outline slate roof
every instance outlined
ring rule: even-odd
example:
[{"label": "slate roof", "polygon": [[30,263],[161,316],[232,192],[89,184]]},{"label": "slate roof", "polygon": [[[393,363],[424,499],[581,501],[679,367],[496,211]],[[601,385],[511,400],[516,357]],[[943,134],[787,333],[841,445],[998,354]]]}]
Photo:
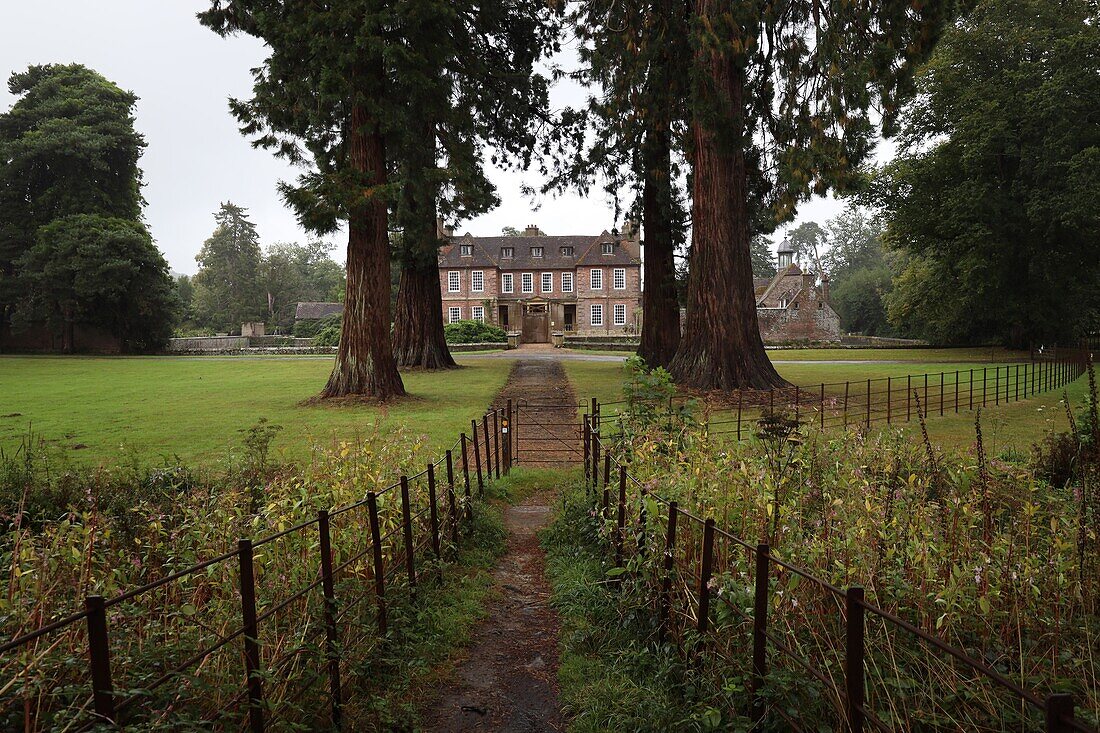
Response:
[{"label": "slate roof", "polygon": [[296,307],[295,320],[304,320],[321,319],[333,315],[342,315],[344,308],[343,303],[323,302],[299,302]]},{"label": "slate roof", "polygon": [[[605,232],[599,235],[537,236],[511,236],[477,237],[466,235],[452,238],[451,243],[440,248],[439,262],[440,268],[461,268],[478,267],[530,271],[534,270],[573,269],[578,266],[615,265],[640,265],[640,260],[636,241],[622,240]],[[606,242],[616,243],[612,255],[602,255],[600,245]],[[512,258],[501,257],[501,249],[505,247],[511,247],[515,250]],[[530,254],[533,247],[543,247],[543,257],[535,257]],[[461,245],[473,246],[469,256],[461,256]],[[564,247],[573,247],[573,256],[561,254]]]}]

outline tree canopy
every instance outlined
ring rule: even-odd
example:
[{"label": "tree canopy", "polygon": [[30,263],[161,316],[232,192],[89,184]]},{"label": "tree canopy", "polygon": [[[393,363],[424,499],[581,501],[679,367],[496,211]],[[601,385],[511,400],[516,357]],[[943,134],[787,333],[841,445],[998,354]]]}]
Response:
[{"label": "tree canopy", "polygon": [[1100,23],[1095,4],[1086,0],[1001,2],[984,0],[949,30],[918,82],[921,93],[905,112],[899,157],[883,170],[871,200],[881,202],[887,224],[886,244],[903,255],[907,263],[889,300],[889,318],[898,328],[943,343],[998,341],[1022,347],[1033,341],[1067,339],[1096,326],[1100,289],[1100,213],[1094,200],[1100,181]]},{"label": "tree canopy", "polygon": [[[0,340],[11,325],[31,328],[43,318],[67,350],[73,346],[72,332],[77,322],[101,326],[118,338],[123,348],[139,350],[157,347],[167,336],[174,300],[165,262],[142,223],[142,174],[138,162],[146,143],[134,127],[133,110],[138,98],[83,65],[36,65],[9,78],[9,90],[19,98],[8,111],[0,115]],[[142,288],[141,293],[124,293],[129,287]],[[78,265],[87,275],[74,271]]]}]

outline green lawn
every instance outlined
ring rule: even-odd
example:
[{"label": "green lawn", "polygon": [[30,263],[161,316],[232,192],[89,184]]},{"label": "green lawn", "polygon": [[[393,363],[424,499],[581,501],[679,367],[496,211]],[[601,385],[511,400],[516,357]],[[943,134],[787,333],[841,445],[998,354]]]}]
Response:
[{"label": "green lawn", "polygon": [[176,455],[186,461],[211,462],[225,455],[228,448],[241,445],[241,431],[263,417],[283,427],[272,448],[290,458],[306,455],[310,440],[326,441],[372,430],[377,420],[384,429],[401,425],[426,438],[436,450],[449,447],[474,416],[480,415],[507,378],[512,361],[457,357],[463,369],[441,373],[410,373],[402,375],[410,397],[387,407],[307,405],[301,403],[320,391],[331,369],[331,359],[295,358],[110,358],[0,357],[0,449],[11,452],[30,431],[67,449],[73,457],[98,463],[117,463],[133,452],[148,459]]}]

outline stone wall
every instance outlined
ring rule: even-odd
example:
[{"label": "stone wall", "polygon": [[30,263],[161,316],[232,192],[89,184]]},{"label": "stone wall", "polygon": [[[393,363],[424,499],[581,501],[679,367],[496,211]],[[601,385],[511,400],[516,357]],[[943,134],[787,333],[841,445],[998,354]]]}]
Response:
[{"label": "stone wall", "polygon": [[765,343],[807,342],[839,342],[839,317],[831,308],[827,307],[804,307],[783,309],[775,308],[759,308],[757,314],[761,335]]}]

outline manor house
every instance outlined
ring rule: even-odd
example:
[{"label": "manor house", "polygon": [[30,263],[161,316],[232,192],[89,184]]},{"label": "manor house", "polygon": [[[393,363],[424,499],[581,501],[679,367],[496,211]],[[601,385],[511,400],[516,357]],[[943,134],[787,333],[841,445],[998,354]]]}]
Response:
[{"label": "manor house", "polygon": [[641,244],[637,227],[628,222],[621,234],[605,232],[598,235],[549,236],[531,225],[518,236],[474,237],[467,233],[457,237],[448,229],[442,231],[445,242],[438,255],[444,322],[472,319],[492,323],[508,331],[521,331],[523,343],[549,343],[553,332],[583,335],[623,335],[639,333],[641,314]]}]

